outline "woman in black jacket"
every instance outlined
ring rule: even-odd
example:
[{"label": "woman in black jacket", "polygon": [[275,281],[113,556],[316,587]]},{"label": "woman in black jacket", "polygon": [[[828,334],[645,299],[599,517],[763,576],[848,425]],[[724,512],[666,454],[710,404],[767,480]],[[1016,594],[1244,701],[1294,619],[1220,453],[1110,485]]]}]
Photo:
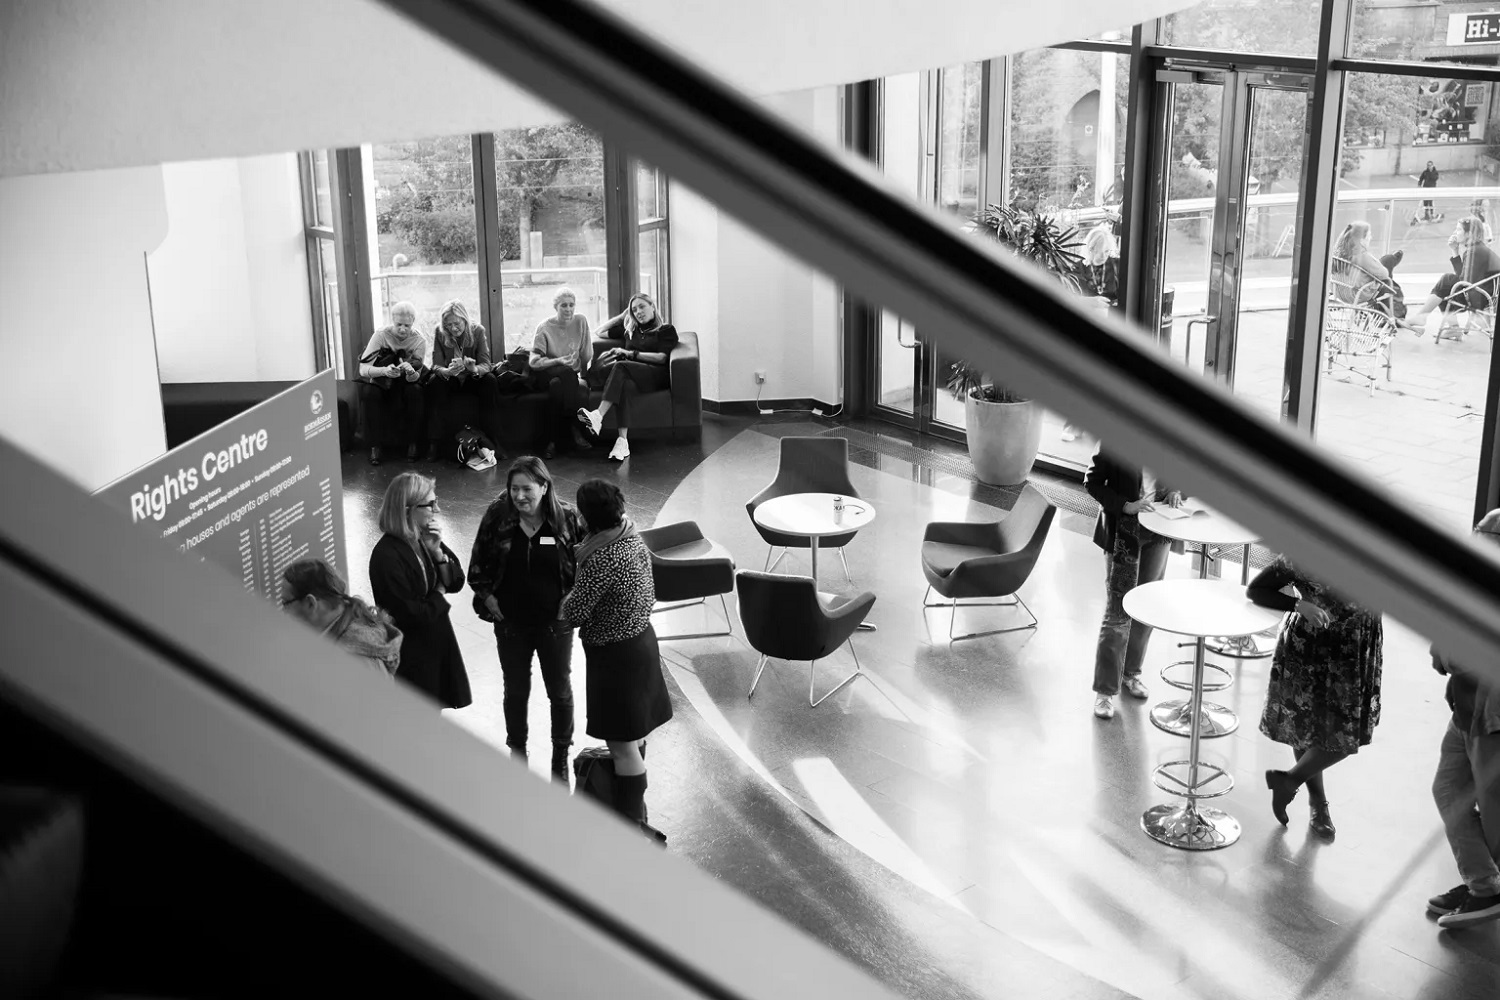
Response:
[{"label": "woman in black jacket", "polygon": [[368,571],[376,605],[388,613],[403,636],[398,677],[437,701],[442,708],[460,708],[472,703],[470,687],[445,594],[463,589],[464,572],[456,556],[442,541],[437,519],[439,508],[433,479],[409,471],[395,477],[385,491],[378,522],[384,534],[372,550]]},{"label": "woman in black jacket", "polygon": [[1105,551],[1107,602],[1099,634],[1093,688],[1095,693],[1094,716],[1109,720],[1115,713],[1113,698],[1122,689],[1137,700],[1149,697],[1140,677],[1142,663],[1152,628],[1130,618],[1123,609],[1124,595],[1137,586],[1163,577],[1171,543],[1139,525],[1138,514],[1163,501],[1178,507],[1182,502],[1182,493],[1163,487],[1151,476],[1100,448],[1094,457],[1085,479],[1085,488],[1101,507],[1093,541]]},{"label": "woman in black jacket", "polygon": [[507,490],[487,508],[474,542],[468,576],[478,617],[493,623],[504,685],[503,706],[508,745],[513,755],[526,757],[532,656],[538,659],[551,710],[552,774],[565,784],[574,727],[574,702],[570,674],[574,629],[561,615],[562,600],[573,586],[576,548],[584,533],[576,511],[556,497],[552,479],[542,459],[524,455],[511,464],[507,474]]},{"label": "woman in black jacket", "polygon": [[596,479],[584,482],[577,491],[578,508],[590,534],[578,548],[575,586],[563,603],[563,615],[579,627],[587,662],[587,734],[607,742],[615,766],[615,809],[630,821],[645,824],[644,798],[647,784],[643,750],[646,736],[673,717],[661,665],[657,638],[650,620],[655,598],[650,554],[625,512],[624,494],[611,483]]}]

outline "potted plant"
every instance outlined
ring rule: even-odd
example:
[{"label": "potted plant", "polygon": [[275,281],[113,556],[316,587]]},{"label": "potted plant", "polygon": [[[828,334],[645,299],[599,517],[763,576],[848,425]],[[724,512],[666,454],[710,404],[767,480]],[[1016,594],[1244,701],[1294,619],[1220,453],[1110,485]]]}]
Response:
[{"label": "potted plant", "polygon": [[[951,365],[947,380],[948,389],[965,405],[967,447],[979,480],[996,485],[1014,485],[1025,482],[1034,464],[1040,445],[1043,410],[1036,402],[1018,394],[968,362],[960,359]],[[1080,273],[1084,258],[1073,249],[1083,244],[1076,227],[1061,226],[1051,217],[1014,206],[991,205],[971,220],[970,231],[1004,245],[1017,256],[1033,262],[1056,276],[1065,286],[1076,292],[1081,291]]]}]

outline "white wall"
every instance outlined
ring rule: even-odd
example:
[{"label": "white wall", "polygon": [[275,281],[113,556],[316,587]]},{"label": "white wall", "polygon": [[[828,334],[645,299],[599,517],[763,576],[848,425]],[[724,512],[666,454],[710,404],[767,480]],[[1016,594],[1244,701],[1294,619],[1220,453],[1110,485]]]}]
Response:
[{"label": "white wall", "polygon": [[150,256],[151,300],[156,322],[156,339],[162,382],[246,382],[306,378],[313,374],[313,334],[307,278],[307,249],[303,235],[301,191],[294,154],[169,164],[161,169],[166,189],[168,233],[161,246]]},{"label": "white wall", "polygon": [[167,221],[161,168],[131,169],[0,179],[0,215],[5,236],[0,241],[0,299],[7,315],[0,327],[0,349],[7,361],[6,391],[0,394],[0,434],[91,491],[106,484],[165,452],[165,438],[148,294],[145,257],[165,237]]},{"label": "white wall", "polygon": [[[811,398],[836,404],[841,398],[841,333],[838,285],[800,260],[793,258],[691,190],[674,183],[671,193],[672,321],[681,328],[699,330],[702,347],[703,395],[717,401],[751,400],[756,397],[755,370],[765,370],[767,379],[762,392],[763,399]],[[838,143],[838,89],[830,87],[767,98],[762,104],[827,143]]]}]

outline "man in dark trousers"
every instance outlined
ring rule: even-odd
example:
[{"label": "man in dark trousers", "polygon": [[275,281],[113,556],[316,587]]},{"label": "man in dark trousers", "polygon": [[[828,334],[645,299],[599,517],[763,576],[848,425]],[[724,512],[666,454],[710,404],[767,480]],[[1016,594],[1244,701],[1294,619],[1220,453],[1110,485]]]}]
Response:
[{"label": "man in dark trousers", "polygon": [[[1440,174],[1433,161],[1428,160],[1424,170],[1417,178],[1419,188],[1436,188]],[[1423,203],[1423,220],[1429,222],[1441,221],[1442,215],[1435,213],[1432,199],[1425,199]]]}]

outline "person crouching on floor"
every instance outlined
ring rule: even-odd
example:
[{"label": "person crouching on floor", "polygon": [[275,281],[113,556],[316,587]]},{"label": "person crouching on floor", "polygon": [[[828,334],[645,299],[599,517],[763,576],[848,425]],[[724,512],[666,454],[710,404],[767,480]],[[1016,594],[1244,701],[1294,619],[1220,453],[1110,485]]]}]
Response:
[{"label": "person crouching on floor", "polygon": [[647,779],[643,750],[646,736],[673,717],[661,664],[657,639],[650,617],[655,601],[650,553],[627,516],[623,492],[611,483],[595,479],[584,482],[577,491],[577,506],[589,534],[577,549],[577,570],[573,588],[563,602],[562,616],[578,626],[586,657],[587,681],[587,734],[607,743],[615,767],[615,810],[628,820],[641,825],[645,820],[644,801]]}]

